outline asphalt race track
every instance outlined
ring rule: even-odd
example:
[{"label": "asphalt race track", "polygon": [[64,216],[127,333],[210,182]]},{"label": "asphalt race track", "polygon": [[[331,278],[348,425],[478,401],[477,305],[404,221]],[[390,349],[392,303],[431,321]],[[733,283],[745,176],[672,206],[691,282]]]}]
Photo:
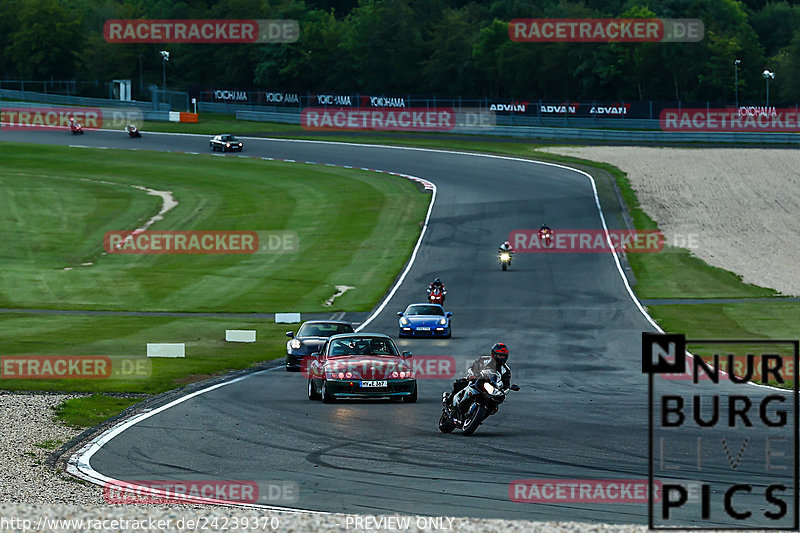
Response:
[{"label": "asphalt race track", "polygon": [[[646,503],[515,503],[509,499],[509,484],[515,479],[648,479],[648,410],[647,377],[642,374],[641,332],[656,330],[633,303],[611,254],[517,254],[509,271],[501,271],[494,251],[512,229],[535,229],[545,222],[555,228],[602,228],[590,181],[584,175],[562,168],[500,158],[440,152],[280,140],[246,140],[244,155],[367,167],[409,174],[433,181],[439,189],[429,228],[409,275],[392,299],[366,330],[397,335],[396,312],[424,297],[427,283],[438,275],[448,286],[446,308],[454,313],[452,340],[401,340],[397,345],[419,355],[454,355],[460,375],[468,362],[499,340],[510,345],[513,381],[522,387],[471,437],[441,434],[437,428],[442,392],[450,387],[450,379],[419,381],[420,396],[417,404],[378,402],[341,402],[331,405],[308,401],[303,376],[281,370],[265,371],[189,399],[140,422],[106,443],[91,459],[91,466],[105,476],[120,480],[197,479],[292,480],[300,485],[299,509],[352,513],[390,513],[647,524]],[[771,524],[762,513],[776,508],[764,500],[763,486],[791,475],[793,462],[786,456],[781,460],[787,470],[764,472],[764,425],[751,428],[719,429],[703,445],[702,471],[697,472],[697,437],[706,434],[688,427],[669,434],[665,454],[683,470],[664,474],[675,479],[711,479],[720,484],[753,483],[752,495],[740,494],[733,499],[738,508],[752,510],[757,524]],[[207,136],[144,134],[141,139],[130,139],[121,132],[90,132],[78,138],[62,132],[1,132],[2,141],[209,153]],[[721,511],[722,494],[712,490],[712,515],[704,525],[737,525]],[[659,391],[690,391],[688,383],[655,378]],[[735,469],[722,444],[736,456],[745,437],[750,440]],[[746,385],[748,392],[759,397],[775,392]],[[790,490],[782,495],[791,507],[793,494]],[[781,451],[791,456],[791,447],[785,442]],[[782,435],[790,439],[791,423]]]}]

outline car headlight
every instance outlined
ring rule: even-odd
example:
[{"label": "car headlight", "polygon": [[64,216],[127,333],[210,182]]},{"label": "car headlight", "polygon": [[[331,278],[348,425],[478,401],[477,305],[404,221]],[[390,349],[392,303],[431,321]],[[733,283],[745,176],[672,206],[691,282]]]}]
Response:
[{"label": "car headlight", "polygon": [[403,317],[400,318],[400,322],[402,325],[406,325],[410,323],[409,322],[407,318]]},{"label": "car headlight", "polygon": [[444,317],[439,320],[439,324],[444,325],[446,325],[447,321]]},{"label": "car headlight", "polygon": [[487,382],[483,385],[484,390],[488,393],[488,394],[493,395],[495,394],[496,388],[491,384]]},{"label": "car headlight", "polygon": [[290,343],[291,348],[294,349],[300,349],[302,345],[302,343],[297,339],[293,339]]},{"label": "car headlight", "polygon": [[226,143],[226,147],[230,147],[231,146],[230,143]]}]

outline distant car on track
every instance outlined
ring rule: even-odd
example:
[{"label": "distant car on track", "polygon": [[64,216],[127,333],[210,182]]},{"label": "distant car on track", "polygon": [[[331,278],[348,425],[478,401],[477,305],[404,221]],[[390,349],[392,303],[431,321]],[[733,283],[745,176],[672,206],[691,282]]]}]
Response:
[{"label": "distant car on track", "polygon": [[306,321],[301,325],[296,334],[291,331],[285,333],[291,340],[287,342],[287,351],[285,367],[287,371],[300,371],[302,358],[319,351],[327,339],[333,335],[354,332],[353,326],[348,322],[342,321]]},{"label": "distant car on track", "polygon": [[210,146],[213,151],[219,150],[223,152],[233,151],[237,151],[241,152],[244,144],[230,134],[222,134],[214,137],[210,142]]},{"label": "distant car on track", "polygon": [[383,334],[359,334],[334,335],[329,338],[319,353],[312,356],[307,367],[308,375],[308,398],[329,403],[342,398],[388,398],[412,403],[417,401],[417,384],[410,359],[412,354],[408,351],[400,354],[391,338]]},{"label": "distant car on track", "polygon": [[440,337],[450,338],[452,332],[450,322],[451,312],[445,312],[444,308],[440,304],[420,303],[408,305],[405,312],[398,312],[399,320],[399,337],[411,336]]}]

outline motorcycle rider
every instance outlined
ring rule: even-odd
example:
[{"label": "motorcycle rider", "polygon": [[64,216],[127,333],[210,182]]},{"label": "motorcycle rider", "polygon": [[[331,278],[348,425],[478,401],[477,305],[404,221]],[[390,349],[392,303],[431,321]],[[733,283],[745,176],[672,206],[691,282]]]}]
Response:
[{"label": "motorcycle rider", "polygon": [[439,278],[435,278],[433,282],[428,286],[427,292],[430,294],[433,290],[437,288],[441,290],[443,294],[446,292],[443,283]]},{"label": "motorcycle rider", "polygon": [[538,232],[538,235],[540,239],[544,239],[546,235],[548,235],[552,237],[553,232],[551,228],[545,224],[543,224]]},{"label": "motorcycle rider", "polygon": [[509,241],[507,240],[504,242],[499,246],[498,253],[502,254],[503,253],[507,253],[509,254],[509,258],[508,262],[510,265],[511,261],[512,257],[513,259],[514,250],[511,246]]},{"label": "motorcycle rider", "polygon": [[503,389],[507,389],[510,387],[511,375],[511,370],[507,363],[509,355],[508,347],[503,343],[497,342],[492,347],[490,355],[486,356],[480,356],[468,367],[466,377],[457,379],[453,383],[453,391],[447,395],[446,400],[449,407],[456,394],[465,388],[473,381],[479,379],[484,371],[490,371],[497,372],[501,375]]}]

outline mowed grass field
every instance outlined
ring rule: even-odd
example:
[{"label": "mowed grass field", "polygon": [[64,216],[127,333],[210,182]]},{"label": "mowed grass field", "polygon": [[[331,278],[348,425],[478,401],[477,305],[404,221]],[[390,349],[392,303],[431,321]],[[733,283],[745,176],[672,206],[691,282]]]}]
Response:
[{"label": "mowed grass field", "polygon": [[[4,144],[0,145],[0,225],[3,229],[3,274],[0,278],[0,307],[19,308],[242,312],[370,310],[398,274],[416,242],[429,200],[413,181],[362,171],[314,165],[192,155]],[[104,254],[103,238],[108,231],[129,231],[139,227],[159,212],[163,200],[131,186],[142,186],[171,193],[179,204],[150,230],[190,230],[289,231],[297,234],[299,249],[290,253],[216,254]],[[336,292],[336,285],[354,286],[329,307],[324,302]]]},{"label": "mowed grass field", "polygon": [[[228,157],[8,144],[0,142],[0,225],[3,234],[0,308],[21,309],[263,313],[281,312],[367,311],[386,293],[408,258],[419,235],[430,198],[416,183],[392,176],[349,169]],[[11,390],[43,390],[153,394],[285,355],[285,332],[293,326],[248,318],[100,316],[17,312],[0,314],[0,355],[96,355],[145,357],[146,342],[186,342],[186,359],[149,359],[149,375],[78,380],[0,379],[0,388]],[[298,250],[286,253],[221,254],[104,254],[104,235],[110,231],[129,231],[141,226],[162,209],[162,199],[136,187],[170,191],[178,205],[148,229],[159,231],[192,230],[289,231],[297,235]],[[225,329],[256,329],[257,343],[226,343]],[[354,286],[328,306],[324,302],[337,292],[336,285]]]}]

